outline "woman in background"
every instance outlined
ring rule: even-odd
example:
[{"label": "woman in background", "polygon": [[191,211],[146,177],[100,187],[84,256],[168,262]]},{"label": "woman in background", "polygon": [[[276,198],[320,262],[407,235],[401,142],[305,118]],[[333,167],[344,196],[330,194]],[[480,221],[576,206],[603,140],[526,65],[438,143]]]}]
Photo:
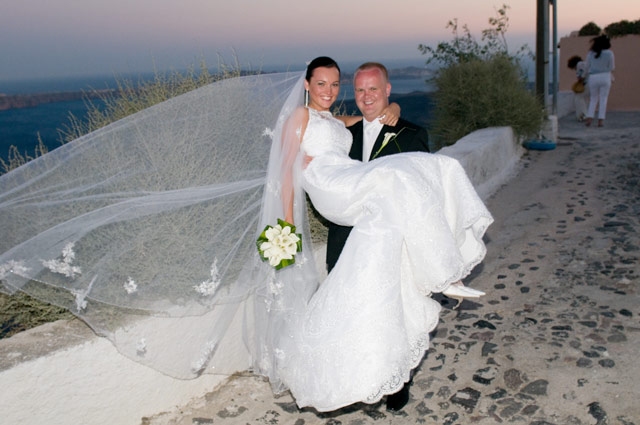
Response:
[{"label": "woman in background", "polygon": [[612,72],[615,68],[614,55],[610,48],[611,46],[609,38],[604,34],[593,39],[591,48],[587,55],[588,84],[590,95],[590,99],[587,114],[586,125],[590,126],[595,115],[596,104],[599,104],[598,109],[598,128],[604,125],[608,95],[611,87],[612,79]]}]

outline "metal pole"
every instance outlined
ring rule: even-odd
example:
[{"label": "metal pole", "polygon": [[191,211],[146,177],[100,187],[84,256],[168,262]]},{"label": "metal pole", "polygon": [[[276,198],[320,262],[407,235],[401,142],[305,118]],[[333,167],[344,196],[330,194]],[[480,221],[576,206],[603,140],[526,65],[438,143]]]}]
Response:
[{"label": "metal pole", "polygon": [[548,69],[549,59],[549,0],[537,0],[536,41],[536,79],[535,83],[536,89],[536,94],[543,104],[543,108],[547,108],[549,77]]},{"label": "metal pole", "polygon": [[553,115],[557,115],[558,111],[558,93],[559,89],[558,72],[558,49],[557,26],[557,6],[558,0],[551,0],[553,5],[553,31],[552,35],[553,39],[553,86],[552,111]]}]

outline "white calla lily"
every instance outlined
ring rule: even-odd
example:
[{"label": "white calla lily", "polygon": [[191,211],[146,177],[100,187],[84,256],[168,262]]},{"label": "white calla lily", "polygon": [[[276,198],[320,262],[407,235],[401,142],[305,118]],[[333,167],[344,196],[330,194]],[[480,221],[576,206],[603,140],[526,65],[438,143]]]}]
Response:
[{"label": "white calla lily", "polygon": [[262,258],[275,268],[279,269],[295,262],[295,254],[301,250],[301,239],[295,232],[295,227],[279,219],[277,226],[267,226],[257,241],[257,246]]}]

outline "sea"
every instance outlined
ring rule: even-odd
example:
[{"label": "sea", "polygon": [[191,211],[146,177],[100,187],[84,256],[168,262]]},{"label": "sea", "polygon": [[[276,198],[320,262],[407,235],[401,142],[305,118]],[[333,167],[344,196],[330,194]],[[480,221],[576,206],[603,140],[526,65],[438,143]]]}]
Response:
[{"label": "sea", "polygon": [[[87,111],[87,106],[84,100],[75,100],[40,104],[34,107],[22,108],[0,111],[0,158],[6,161],[9,155],[10,146],[15,146],[21,154],[32,156],[40,138],[50,151],[61,145],[61,132],[70,122],[69,118],[71,114],[80,119],[85,119]],[[57,78],[4,82],[0,82],[0,93],[8,95],[77,91],[118,87],[114,76],[89,76],[91,77]],[[422,78],[391,78],[392,94],[391,100],[400,103],[403,117],[424,126],[428,124],[432,109],[431,95],[433,88]],[[353,99],[353,88],[351,84],[342,84],[340,98],[349,113],[355,110],[355,103]],[[153,78],[153,74],[140,74],[133,81]],[[94,104],[100,108],[100,102],[93,100]]]}]

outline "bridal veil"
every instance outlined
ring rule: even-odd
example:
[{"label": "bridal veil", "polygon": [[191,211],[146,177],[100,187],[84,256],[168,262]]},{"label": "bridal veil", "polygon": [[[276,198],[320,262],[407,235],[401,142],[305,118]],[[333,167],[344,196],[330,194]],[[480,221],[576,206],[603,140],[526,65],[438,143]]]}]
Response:
[{"label": "bridal veil", "polygon": [[[303,86],[301,72],[245,76],[216,82],[152,107],[75,140],[0,177],[0,278],[4,292],[22,291],[40,299],[66,308],[87,322],[95,332],[110,339],[122,354],[174,377],[187,379],[209,372],[232,372],[210,362],[233,320],[244,320],[244,340],[253,356],[255,370],[270,377],[276,391],[280,384],[273,372],[279,359],[272,345],[283,322],[311,296],[317,283],[303,193],[295,189],[295,221],[305,244],[294,265],[277,272],[259,260],[255,240],[264,227],[283,217],[281,194],[283,168],[300,159],[282,140],[297,140],[282,132],[296,132],[286,126],[286,117],[303,103]],[[299,190],[299,179],[293,178]]]}]

